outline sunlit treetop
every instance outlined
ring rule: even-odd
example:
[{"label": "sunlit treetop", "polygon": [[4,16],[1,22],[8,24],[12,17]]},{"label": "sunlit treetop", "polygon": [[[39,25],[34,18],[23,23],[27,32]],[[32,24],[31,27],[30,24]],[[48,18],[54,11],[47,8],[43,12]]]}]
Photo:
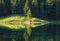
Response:
[{"label": "sunlit treetop", "polygon": [[4,4],[4,0],[0,0],[0,4]]},{"label": "sunlit treetop", "polygon": [[59,0],[46,0],[47,5],[53,5],[54,2],[59,2]]}]

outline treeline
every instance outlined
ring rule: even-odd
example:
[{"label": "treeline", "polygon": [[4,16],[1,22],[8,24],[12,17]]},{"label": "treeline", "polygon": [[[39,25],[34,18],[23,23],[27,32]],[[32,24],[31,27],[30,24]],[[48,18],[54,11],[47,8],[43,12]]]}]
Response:
[{"label": "treeline", "polygon": [[[56,15],[57,10],[56,12],[57,9],[59,11],[60,7],[60,4],[59,6],[60,2],[58,1],[54,1],[50,0],[52,1],[46,0],[2,0],[4,1],[0,0],[0,16],[5,16],[13,14],[24,14],[31,13],[33,17],[38,17],[46,19],[52,19],[51,15],[52,17],[53,15],[53,19],[57,18],[55,17]],[[60,12],[59,12],[59,13],[60,13]]]}]

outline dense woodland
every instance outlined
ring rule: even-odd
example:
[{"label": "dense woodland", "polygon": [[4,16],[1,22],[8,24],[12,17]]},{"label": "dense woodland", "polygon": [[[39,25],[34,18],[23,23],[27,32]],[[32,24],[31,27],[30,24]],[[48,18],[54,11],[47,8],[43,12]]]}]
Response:
[{"label": "dense woodland", "polygon": [[[25,14],[26,13],[27,15],[27,11],[28,12],[32,14],[33,17],[36,17],[48,20],[53,20],[51,19],[56,20],[57,13],[57,11],[60,16],[59,12],[60,14],[59,9],[60,11],[60,4],[59,6],[60,2],[57,0],[0,0],[0,17],[5,16],[7,16],[13,14]],[[30,12],[29,11],[30,9]]]},{"label": "dense woodland", "polygon": [[[36,17],[42,19],[50,21],[51,20],[60,20],[60,1],[58,0],[0,0],[0,17],[8,17],[6,16],[18,14],[20,15],[21,14],[28,15],[26,14],[30,14],[33,16],[31,17]],[[60,29],[59,31],[60,27],[59,25],[50,25],[46,26],[48,25],[45,26],[32,29],[32,33],[30,37],[29,36],[30,40],[31,41],[60,41],[60,38],[59,40],[60,36]],[[14,41],[24,41],[23,37],[24,31],[19,31],[21,30],[16,31],[15,30],[13,34],[10,34],[13,32],[10,30],[4,29],[0,29],[0,41],[12,41],[12,39],[12,37],[16,40],[13,40]],[[14,37],[14,35],[15,35],[15,36]]]}]

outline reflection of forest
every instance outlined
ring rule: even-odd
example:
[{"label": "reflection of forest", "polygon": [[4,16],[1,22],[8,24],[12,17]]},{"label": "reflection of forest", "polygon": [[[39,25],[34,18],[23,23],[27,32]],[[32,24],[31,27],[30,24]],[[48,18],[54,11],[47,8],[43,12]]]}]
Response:
[{"label": "reflection of forest", "polygon": [[[10,0],[3,0],[5,1],[0,0],[0,17],[2,17],[14,14],[25,14],[29,13],[27,14],[31,13],[33,17],[36,17],[41,19],[50,20],[48,21],[53,20],[60,20],[59,17],[60,19],[60,13],[59,15],[60,11],[60,2],[58,0],[52,1],[54,0],[51,1],[47,0],[49,1],[45,0],[35,0],[37,1],[31,0],[12,0],[14,1]],[[59,28],[60,30],[59,26],[60,27],[59,25],[48,25],[47,27],[47,25],[43,27],[37,27],[39,28],[32,29],[32,34],[30,38],[31,38],[31,41],[59,41],[60,35],[59,37],[60,33],[60,32],[57,31],[60,31]],[[11,40],[12,36],[11,33],[13,32],[8,30],[2,29],[0,29],[0,40],[3,41],[11,41],[12,39]],[[15,37],[16,41],[20,41],[20,40],[24,41],[23,38],[23,34],[24,30],[22,33],[19,29],[18,31],[13,31],[15,32],[14,35],[16,35],[12,37]],[[30,11],[29,12],[29,10],[30,10]]]}]

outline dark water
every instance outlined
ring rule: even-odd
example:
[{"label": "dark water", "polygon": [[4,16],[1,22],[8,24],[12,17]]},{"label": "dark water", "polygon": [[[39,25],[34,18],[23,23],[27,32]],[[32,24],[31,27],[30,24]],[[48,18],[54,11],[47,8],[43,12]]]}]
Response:
[{"label": "dark water", "polygon": [[[48,24],[46,25],[37,27],[33,29],[32,28],[32,33],[29,40],[32,41],[60,41],[60,25],[56,24],[51,25],[53,24]],[[42,19],[50,21],[53,20],[51,21],[56,20],[60,20],[59,17],[60,19],[60,13],[59,15],[60,11],[59,13],[60,7],[59,5],[60,3],[57,4],[55,3],[54,2],[52,6],[47,6],[45,3],[42,8],[38,8],[41,6],[39,6],[41,4],[38,4],[37,8],[36,6],[35,8],[34,6],[30,4],[31,7],[30,8],[32,12],[32,17],[36,17]],[[16,41],[24,41],[23,37],[24,31],[25,30],[16,30],[18,31],[9,29],[2,27],[4,26],[0,26],[0,41],[12,41],[13,37],[15,40]],[[22,11],[22,6],[20,10],[17,5],[17,9],[16,7],[15,10],[16,11],[12,10],[11,9],[11,5],[10,5],[8,0],[6,0],[5,4],[3,5],[0,4],[0,17],[6,17],[13,14],[20,14],[24,14],[23,9]],[[15,11],[13,12],[12,14],[12,11]],[[7,4],[8,1],[8,6]],[[39,1],[37,2],[39,3]],[[58,7],[58,8],[57,9],[57,7]],[[20,12],[19,13],[19,11],[20,11]],[[13,32],[13,33],[12,34],[12,32]]]}]

